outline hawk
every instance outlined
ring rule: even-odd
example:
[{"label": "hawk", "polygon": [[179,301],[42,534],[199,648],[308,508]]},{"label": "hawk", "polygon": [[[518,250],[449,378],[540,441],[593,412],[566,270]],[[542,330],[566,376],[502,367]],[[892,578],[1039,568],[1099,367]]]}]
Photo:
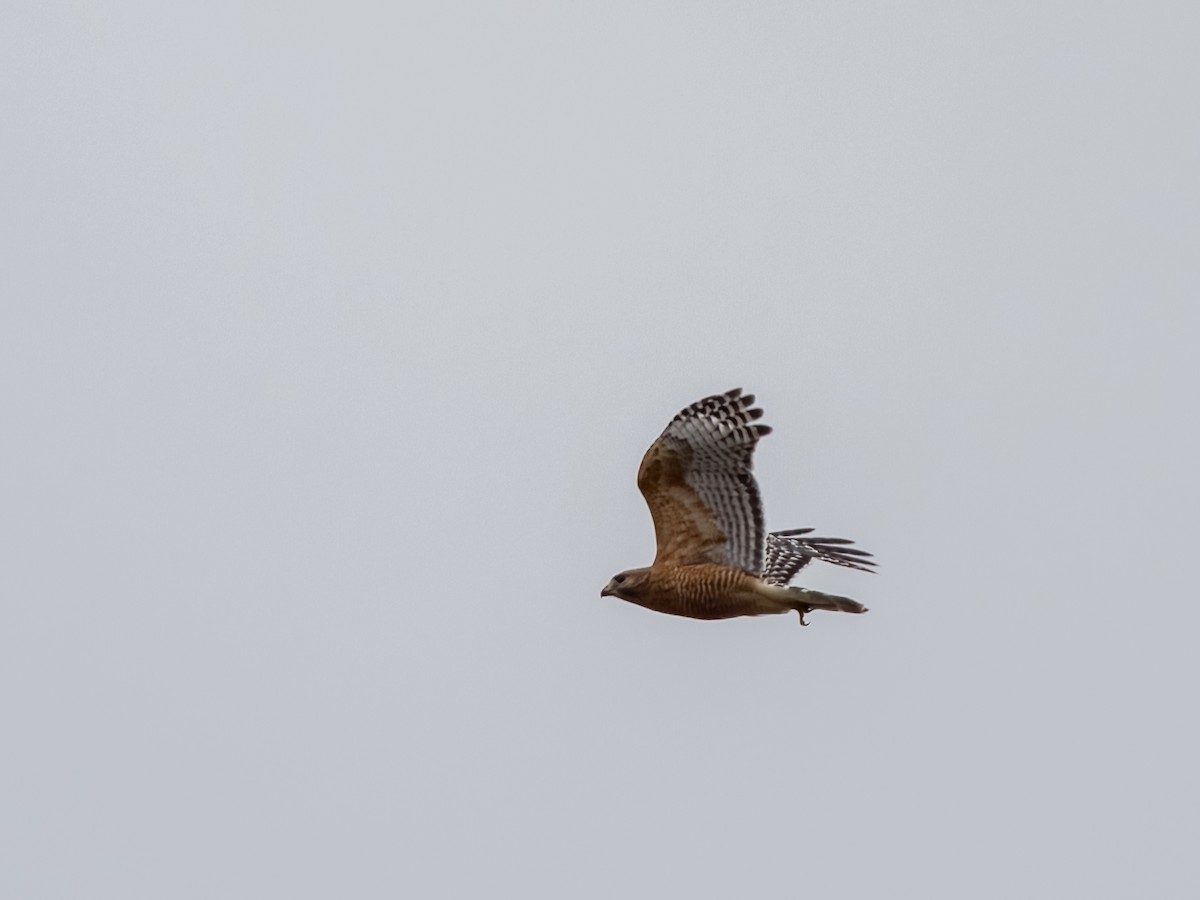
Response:
[{"label": "hawk", "polygon": [[871,554],[851,546],[852,540],[812,536],[812,527],[765,533],[759,490],[751,472],[753,448],[772,428],[756,423],[763,411],[753,406],[755,397],[736,389],[695,402],[677,414],[643,457],[637,482],[650,510],[656,534],[657,550],[652,566],[627,570],[615,575],[601,592],[659,612],[699,619],[716,619],[797,611],[802,625],[808,612],[818,609],[862,614],[868,610],[855,600],[788,585],[792,578],[813,559],[868,572],[874,571]]}]

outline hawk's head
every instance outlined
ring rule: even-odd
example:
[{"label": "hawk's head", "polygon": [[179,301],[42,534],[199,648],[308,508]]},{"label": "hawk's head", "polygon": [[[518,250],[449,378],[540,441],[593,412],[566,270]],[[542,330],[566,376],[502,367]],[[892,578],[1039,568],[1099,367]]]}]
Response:
[{"label": "hawk's head", "polygon": [[630,602],[638,603],[644,592],[648,589],[649,575],[649,567],[624,571],[614,576],[601,592],[601,596],[615,596]]}]

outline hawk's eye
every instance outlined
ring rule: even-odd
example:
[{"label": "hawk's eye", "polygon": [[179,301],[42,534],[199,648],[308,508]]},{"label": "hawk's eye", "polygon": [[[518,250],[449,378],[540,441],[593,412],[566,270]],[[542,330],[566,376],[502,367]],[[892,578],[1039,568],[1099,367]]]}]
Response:
[{"label": "hawk's eye", "polygon": [[626,576],[623,574],[619,574],[614,577],[613,581],[619,584],[622,583],[626,580]]}]

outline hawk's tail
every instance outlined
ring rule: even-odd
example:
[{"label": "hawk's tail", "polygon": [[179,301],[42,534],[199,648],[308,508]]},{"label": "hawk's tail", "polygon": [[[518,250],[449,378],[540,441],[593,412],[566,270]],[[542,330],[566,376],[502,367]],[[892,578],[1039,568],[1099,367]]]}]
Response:
[{"label": "hawk's tail", "polygon": [[787,588],[791,607],[799,613],[802,624],[806,624],[803,619],[807,613],[815,609],[844,612],[858,614],[864,613],[869,610],[860,603],[849,598],[796,587]]}]

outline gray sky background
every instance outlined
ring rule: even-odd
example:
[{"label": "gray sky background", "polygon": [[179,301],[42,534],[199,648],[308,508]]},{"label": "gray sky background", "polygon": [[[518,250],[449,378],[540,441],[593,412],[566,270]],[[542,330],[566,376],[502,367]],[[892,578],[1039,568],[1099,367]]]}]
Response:
[{"label": "gray sky background", "polygon": [[[1197,703],[1197,361],[1200,223],[1197,15],[1190,3],[527,3],[499,4],[6,4],[2,42],[4,307],[0,341],[6,460],[0,479],[4,597],[0,647],[0,894],[10,898],[645,897],[1193,898],[1200,883]],[[799,583],[860,598],[872,613],[705,623],[656,615],[597,594],[613,572],[650,561],[654,534],[633,480],[642,452],[681,405],[736,385],[757,393],[775,430],[757,454],[768,523],[852,537],[879,556],[879,576],[813,567]]]}]

